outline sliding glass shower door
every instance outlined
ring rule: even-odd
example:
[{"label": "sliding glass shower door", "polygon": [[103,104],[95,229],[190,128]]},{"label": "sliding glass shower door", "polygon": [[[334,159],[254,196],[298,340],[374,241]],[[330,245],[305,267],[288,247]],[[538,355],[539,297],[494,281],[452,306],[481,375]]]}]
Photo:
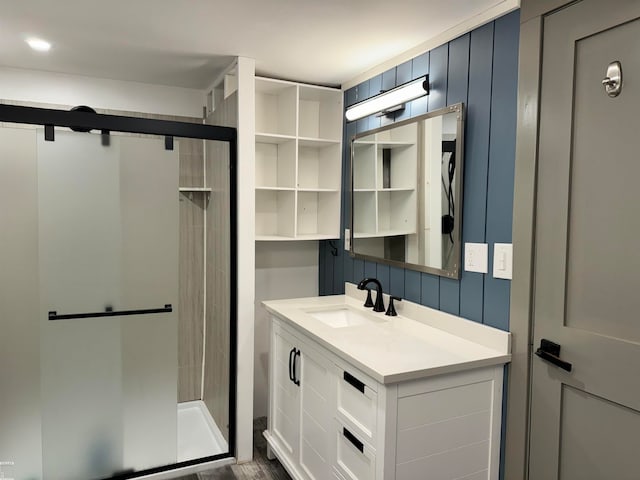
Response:
[{"label": "sliding glass shower door", "polygon": [[[103,145],[101,135],[57,131],[54,142],[46,141],[40,130],[37,138],[39,257],[41,340],[41,373],[43,478],[62,480],[100,478],[129,470],[141,470],[176,462],[177,319],[173,307],[177,302],[178,239],[178,158],[176,150],[165,150],[163,139],[111,136],[107,145]],[[132,311],[142,313],[122,316],[92,316]],[[164,309],[168,311],[144,314],[146,310]]]},{"label": "sliding glass shower door", "polygon": [[[66,128],[49,129],[2,124],[0,134],[0,461],[12,464],[0,468],[4,476],[18,480],[85,480],[135,476],[150,470],[166,469],[182,461],[179,454],[178,417],[179,258],[180,220],[179,185],[181,154],[179,138],[152,135],[74,132]],[[202,358],[202,397],[222,433],[224,448],[211,453],[210,458],[228,456],[234,419],[229,409],[234,373],[231,366],[233,334],[231,214],[232,191],[228,148],[213,147],[227,143],[207,140],[207,161],[212,163],[207,181],[212,182],[216,207],[205,211],[204,222],[214,231],[205,247],[216,253],[202,268],[209,273],[216,293],[207,299],[207,316],[202,315],[202,329],[211,326]],[[189,464],[201,459],[189,457]]]}]

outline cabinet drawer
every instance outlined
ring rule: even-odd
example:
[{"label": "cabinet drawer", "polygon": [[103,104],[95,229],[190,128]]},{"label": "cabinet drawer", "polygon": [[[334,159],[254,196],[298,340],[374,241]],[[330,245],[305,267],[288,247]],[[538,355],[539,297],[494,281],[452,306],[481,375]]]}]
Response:
[{"label": "cabinet drawer", "polygon": [[336,465],[339,472],[346,480],[373,480],[375,477],[375,451],[359,434],[354,432],[337,420],[335,423],[337,428],[336,434],[337,438],[336,445]]},{"label": "cabinet drawer", "polygon": [[352,370],[339,369],[339,373],[337,389],[337,409],[338,415],[342,420],[352,424],[359,429],[362,433],[366,435],[368,441],[372,441],[375,437],[377,413],[377,394],[372,386],[372,382],[356,371]]},{"label": "cabinet drawer", "polygon": [[335,480],[347,480],[334,468],[332,471],[332,476],[331,478]]}]

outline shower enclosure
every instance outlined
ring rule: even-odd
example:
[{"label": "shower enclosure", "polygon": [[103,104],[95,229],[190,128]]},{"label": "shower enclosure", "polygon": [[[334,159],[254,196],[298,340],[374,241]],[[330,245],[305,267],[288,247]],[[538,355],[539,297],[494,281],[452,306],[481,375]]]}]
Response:
[{"label": "shower enclosure", "polygon": [[[0,476],[17,480],[78,480],[137,477],[233,456],[235,447],[235,313],[236,277],[235,198],[236,130],[227,127],[7,105],[0,106],[0,244]],[[182,152],[195,146],[203,155],[209,184],[191,189],[187,200],[201,206],[203,231],[208,231],[200,270],[205,276],[203,315],[204,345],[180,344],[181,315],[192,310],[189,282],[179,285],[181,267],[181,220],[180,165]],[[179,394],[179,356],[200,355],[198,386],[184,403],[185,392]]]}]

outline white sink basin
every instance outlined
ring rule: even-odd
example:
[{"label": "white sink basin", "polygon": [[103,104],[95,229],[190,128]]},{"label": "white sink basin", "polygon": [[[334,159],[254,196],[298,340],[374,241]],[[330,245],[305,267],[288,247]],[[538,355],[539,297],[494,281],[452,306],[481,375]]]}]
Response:
[{"label": "white sink basin", "polygon": [[317,320],[330,327],[335,328],[342,328],[367,324],[384,323],[386,319],[376,319],[371,316],[346,307],[335,307],[335,308],[316,311],[312,310],[306,312]]}]

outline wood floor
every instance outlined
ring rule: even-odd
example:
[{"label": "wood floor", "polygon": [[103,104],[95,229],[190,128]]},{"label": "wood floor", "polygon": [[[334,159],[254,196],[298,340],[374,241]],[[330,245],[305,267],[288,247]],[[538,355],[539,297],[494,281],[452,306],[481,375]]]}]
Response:
[{"label": "wood floor", "polygon": [[266,429],[266,417],[262,417],[254,421],[254,430],[253,434],[254,442],[254,461],[238,465],[225,466],[218,469],[193,475],[186,477],[182,477],[175,480],[291,480],[291,478],[285,470],[277,460],[270,460],[266,458],[266,441],[261,433]]}]

